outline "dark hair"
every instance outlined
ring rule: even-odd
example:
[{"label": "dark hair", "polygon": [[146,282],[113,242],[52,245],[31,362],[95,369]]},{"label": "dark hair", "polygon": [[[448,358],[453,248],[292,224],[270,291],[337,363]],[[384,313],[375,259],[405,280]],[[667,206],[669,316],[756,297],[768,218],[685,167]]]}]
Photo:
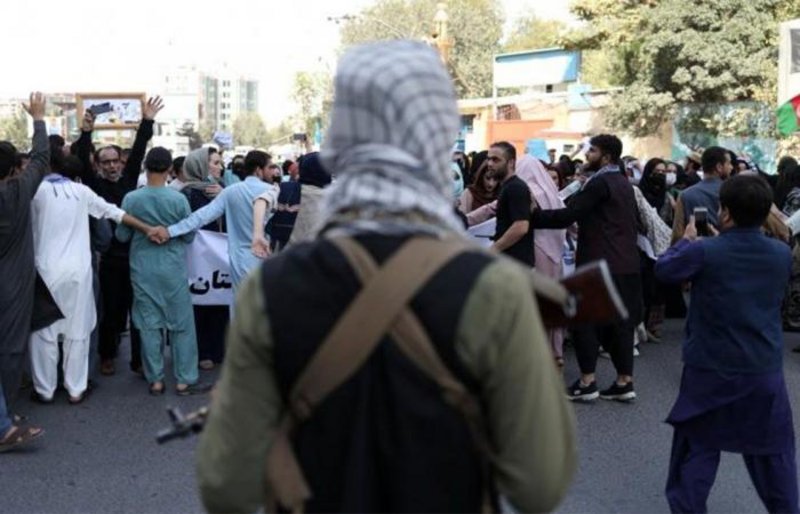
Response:
[{"label": "dark hair", "polygon": [[56,148],[61,149],[66,145],[65,139],[61,136],[57,134],[52,134],[48,136],[48,139],[51,149]]},{"label": "dark hair", "polygon": [[609,134],[601,134],[590,138],[590,145],[597,147],[600,151],[602,155],[608,155],[612,163],[619,163],[623,148],[622,142],[617,136]]},{"label": "dark hair", "polygon": [[643,194],[648,203],[658,211],[663,207],[665,201],[666,185],[666,181],[662,181],[658,182],[651,179],[655,172],[656,167],[660,165],[666,165],[665,160],[658,158],[651,158],[645,165],[638,187]]},{"label": "dark hair", "polygon": [[83,163],[78,157],[73,155],[70,155],[63,158],[61,167],[60,174],[71,180],[73,180],[81,175],[83,168]]},{"label": "dark hair", "polygon": [[729,157],[730,153],[727,149],[717,146],[713,146],[706,149],[702,154],[701,163],[702,168],[705,173],[715,173],[715,169],[717,165],[726,163],[726,156]]},{"label": "dark hair", "polygon": [[720,192],[720,206],[727,209],[736,225],[743,228],[760,227],[768,217],[771,208],[773,199],[772,190],[764,179],[759,176],[749,175],[739,175],[730,178],[723,183]]},{"label": "dark hair", "polygon": [[574,176],[576,172],[576,164],[570,159],[562,160],[555,164],[555,168],[562,180],[565,180]]},{"label": "dark hair", "polygon": [[64,161],[63,146],[64,148],[64,139],[59,136],[54,137],[50,135],[49,139],[50,159],[50,167],[52,172],[57,173],[63,173]]},{"label": "dark hair", "polygon": [[501,142],[496,142],[491,145],[491,148],[498,148],[502,150],[507,160],[516,160],[517,156],[516,152],[516,148],[511,144],[506,141],[499,141]]},{"label": "dark hair", "polygon": [[265,152],[258,150],[254,150],[247,153],[245,157],[244,168],[247,175],[255,173],[256,169],[266,167],[269,163],[270,159],[270,155]]},{"label": "dark hair", "polygon": [[220,153],[218,149],[212,146],[208,147],[207,146],[208,152],[208,156],[210,159],[211,155],[212,155],[216,153]]},{"label": "dark hair", "polygon": [[173,171],[176,176],[182,173],[183,163],[184,165],[185,160],[185,156],[181,156],[174,159],[173,160]]},{"label": "dark hair", "polygon": [[14,170],[17,153],[17,149],[11,142],[5,141],[0,141],[0,180],[3,180],[12,174]]},{"label": "dark hair", "polygon": [[783,209],[786,199],[793,188],[800,187],[800,166],[796,163],[783,170],[778,179],[778,183],[776,188],[775,201],[776,206],[780,209]]},{"label": "dark hair", "polygon": [[782,174],[786,170],[798,164],[798,161],[794,158],[790,156],[782,156],[778,162],[777,167],[777,171],[778,175]]},{"label": "dark hair", "polygon": [[488,152],[484,150],[473,155],[472,159],[469,176],[474,180],[483,163],[485,162],[488,156]]},{"label": "dark hair", "polygon": [[288,174],[289,168],[295,163],[291,160],[288,159],[283,162],[281,167],[282,169],[283,174]]}]

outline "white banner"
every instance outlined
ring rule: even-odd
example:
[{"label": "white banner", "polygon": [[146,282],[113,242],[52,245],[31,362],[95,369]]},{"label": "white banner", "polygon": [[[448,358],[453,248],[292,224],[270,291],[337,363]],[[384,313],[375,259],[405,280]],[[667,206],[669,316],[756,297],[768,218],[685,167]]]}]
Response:
[{"label": "white banner", "polygon": [[228,234],[199,230],[192,244],[189,245],[187,253],[187,272],[193,305],[232,305],[234,300],[228,252]]},{"label": "white banner", "polygon": [[492,218],[484,222],[468,228],[468,234],[481,246],[487,248],[493,244],[492,238],[494,237],[496,229],[496,218]]}]

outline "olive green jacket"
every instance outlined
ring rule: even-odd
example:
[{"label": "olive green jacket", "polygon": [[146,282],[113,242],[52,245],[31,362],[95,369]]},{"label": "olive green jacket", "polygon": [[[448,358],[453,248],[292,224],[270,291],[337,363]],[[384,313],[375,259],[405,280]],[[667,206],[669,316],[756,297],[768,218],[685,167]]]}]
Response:
[{"label": "olive green jacket", "polygon": [[[458,354],[465,366],[481,384],[496,456],[495,475],[500,493],[520,512],[544,512],[554,509],[566,493],[576,466],[575,426],[571,408],[567,403],[529,281],[521,267],[504,258],[498,258],[481,272],[466,302],[454,343]],[[273,343],[259,269],[244,282],[237,298],[235,319],[229,329],[226,359],[212,401],[209,419],[200,440],[197,456],[197,472],[203,503],[210,512],[252,512],[261,508],[265,489],[265,458],[276,427],[284,411],[273,369]]]}]

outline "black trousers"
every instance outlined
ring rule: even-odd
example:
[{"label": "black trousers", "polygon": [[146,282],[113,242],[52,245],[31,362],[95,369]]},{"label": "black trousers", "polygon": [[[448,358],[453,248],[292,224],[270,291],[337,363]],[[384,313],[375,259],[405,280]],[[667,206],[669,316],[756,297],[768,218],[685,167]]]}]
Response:
[{"label": "black trousers", "polygon": [[[121,333],[125,331],[132,307],[133,295],[128,258],[102,258],[100,264],[99,273],[102,301],[102,317],[99,328],[99,353],[102,360],[113,360],[117,356]],[[131,344],[131,369],[141,368],[141,343],[139,332],[135,327],[131,318],[130,328]]]},{"label": "black trousers", "polygon": [[604,325],[579,327],[573,330],[573,341],[579,367],[582,374],[591,374],[595,373],[600,345],[608,352],[619,375],[633,375],[633,345],[635,328],[641,320],[642,312],[642,297],[641,278],[639,274],[613,275],[613,281],[629,314],[628,319]]},{"label": "black trousers", "polygon": [[198,360],[210,360],[218,364],[223,361],[225,350],[225,335],[230,315],[228,306],[193,306],[198,349]]}]

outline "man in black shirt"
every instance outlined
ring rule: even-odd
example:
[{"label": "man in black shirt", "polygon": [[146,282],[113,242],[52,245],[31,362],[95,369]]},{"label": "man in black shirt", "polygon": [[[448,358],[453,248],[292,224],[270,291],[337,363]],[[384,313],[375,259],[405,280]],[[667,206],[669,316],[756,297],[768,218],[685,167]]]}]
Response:
[{"label": "man in black shirt", "polygon": [[[577,222],[579,226],[576,260],[578,266],[599,260],[606,260],[619,294],[629,313],[628,319],[603,326],[580,327],[573,330],[573,339],[581,376],[568,390],[568,397],[575,401],[592,401],[599,397],[610,400],[629,401],[636,397],[633,382],[633,332],[641,316],[641,290],[640,267],[637,246],[638,213],[632,187],[620,166],[622,143],[615,135],[599,135],[591,138],[585,170],[594,173],[564,209],[535,211],[532,218],[532,225],[538,228],[566,228]],[[608,389],[599,392],[595,379],[595,371],[600,344],[609,352],[617,372],[617,378]]]},{"label": "man in black shirt", "polygon": [[531,192],[526,184],[515,175],[516,149],[509,142],[498,142],[491,146],[488,153],[487,164],[489,171],[502,184],[496,208],[496,230],[492,249],[501,252],[525,265],[530,267],[534,267],[533,227],[530,222],[532,206]]}]

